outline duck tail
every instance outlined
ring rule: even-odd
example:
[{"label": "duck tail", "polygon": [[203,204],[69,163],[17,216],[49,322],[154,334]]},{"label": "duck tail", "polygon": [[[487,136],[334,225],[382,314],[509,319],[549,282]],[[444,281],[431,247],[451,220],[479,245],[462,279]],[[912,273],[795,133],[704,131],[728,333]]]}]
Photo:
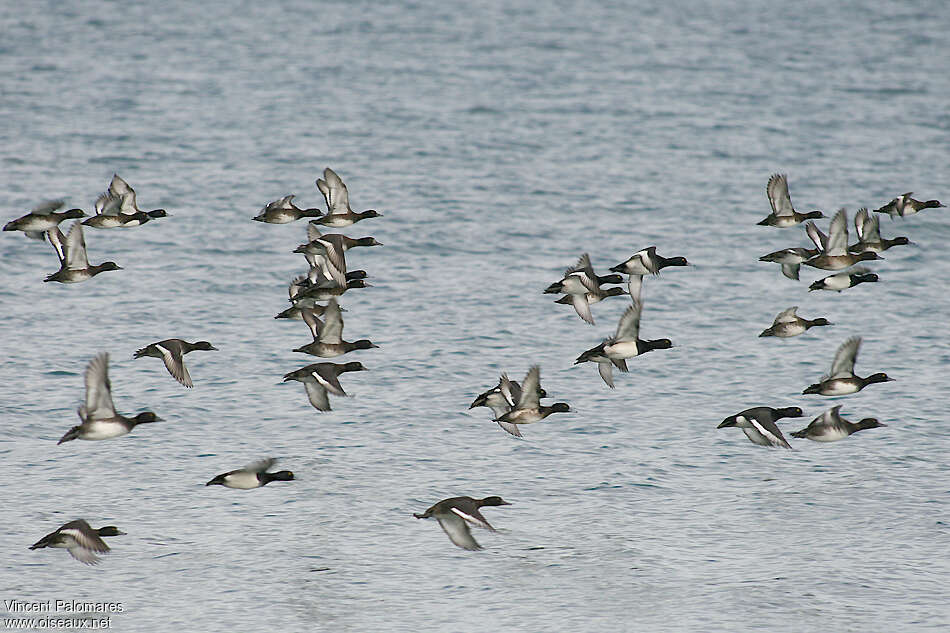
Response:
[{"label": "duck tail", "polygon": [[798,431],[792,432],[789,434],[793,437],[802,439],[806,438],[807,433],[807,429],[803,429]]},{"label": "duck tail", "polygon": [[73,440],[77,439],[79,435],[80,426],[74,426],[66,432],[58,442],[57,445]]},{"label": "duck tail", "polygon": [[819,394],[822,386],[818,383],[815,384],[811,385],[805,389],[802,393],[805,394]]}]

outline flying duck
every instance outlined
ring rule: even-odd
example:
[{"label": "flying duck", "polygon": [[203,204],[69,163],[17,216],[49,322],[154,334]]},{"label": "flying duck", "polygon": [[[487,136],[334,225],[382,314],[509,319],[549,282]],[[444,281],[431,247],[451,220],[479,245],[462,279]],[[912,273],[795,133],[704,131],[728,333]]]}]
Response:
[{"label": "flying duck", "polygon": [[343,364],[328,363],[324,362],[309,365],[284,375],[284,382],[295,380],[303,383],[311,405],[319,411],[324,412],[331,410],[328,393],[332,393],[337,396],[347,396],[339,382],[338,378],[341,373],[352,371],[362,371],[366,369],[360,362],[351,362]]},{"label": "flying duck", "polygon": [[325,198],[328,209],[327,214],[313,221],[321,225],[336,228],[343,228],[363,219],[382,216],[376,211],[371,209],[358,213],[351,210],[349,203],[347,187],[336,173],[328,167],[324,171],[324,179],[318,179],[315,184]]},{"label": "flying duck", "polygon": [[222,485],[226,487],[245,490],[262,487],[273,481],[288,481],[296,479],[291,471],[266,472],[277,462],[277,458],[266,458],[249,464],[242,468],[217,475],[211,480],[205,484],[206,486],[217,485]]},{"label": "flying duck", "polygon": [[58,271],[47,276],[43,282],[77,283],[85,281],[102,272],[122,269],[115,262],[109,261],[94,265],[89,264],[81,223],[77,220],[73,223],[65,237],[57,225],[45,232],[49,242],[54,249],[60,262],[60,267]]},{"label": "flying duck", "polygon": [[95,530],[84,519],[78,519],[65,524],[53,532],[43,537],[28,549],[33,550],[43,548],[65,548],[72,557],[88,565],[96,565],[100,560],[97,554],[106,553],[111,550],[100,537],[107,536],[114,536],[127,534],[114,526],[105,526]]},{"label": "flying duck", "polygon": [[116,413],[111,393],[111,385],[108,375],[109,353],[102,352],[92,359],[87,366],[85,373],[85,401],[77,410],[82,423],[73,427],[63,435],[58,444],[77,439],[88,440],[104,440],[122,436],[129,433],[137,424],[157,422],[162,420],[151,411],[140,412],[133,419]]},{"label": "flying duck", "polygon": [[858,392],[870,384],[891,381],[895,381],[882,372],[876,373],[866,377],[858,377],[853,371],[862,340],[858,335],[848,339],[840,345],[835,354],[830,372],[821,378],[819,383],[813,384],[804,390],[802,394],[818,394],[828,396],[846,395]]},{"label": "flying duck", "polygon": [[57,226],[64,220],[84,217],[86,215],[81,209],[75,208],[62,212],[56,211],[64,205],[64,200],[54,200],[41,203],[28,213],[14,220],[7,222],[3,227],[2,231],[23,231],[28,237],[43,241],[45,232]]},{"label": "flying duck", "polygon": [[885,205],[875,210],[878,213],[886,213],[892,217],[904,217],[915,214],[924,209],[929,208],[939,208],[947,206],[936,200],[921,201],[911,198],[913,192],[907,192],[893,199]]},{"label": "flying duck", "polygon": [[188,370],[183,361],[183,355],[195,350],[208,351],[218,350],[206,341],[198,341],[193,344],[181,339],[172,338],[151,344],[134,352],[133,358],[140,358],[144,356],[156,357],[162,359],[170,375],[185,387],[192,388],[193,384]]},{"label": "flying duck", "polygon": [[[521,385],[521,393],[516,405],[511,410],[497,417],[495,421],[499,421],[514,424],[525,424],[537,422],[556,412],[570,412],[569,404],[559,402],[549,406],[539,404],[542,391],[540,385],[540,367],[536,365],[530,368]],[[501,388],[503,392],[513,393],[511,386],[507,382],[507,377],[503,375]]]},{"label": "flying duck", "polygon": [[767,185],[767,195],[773,212],[757,224],[765,226],[772,226],[782,228],[793,226],[809,219],[825,217],[821,211],[813,211],[803,214],[798,212],[793,208],[788,191],[787,177],[783,174],[773,174],[770,178]]},{"label": "flying duck", "polygon": [[758,337],[769,337],[771,336],[783,338],[793,337],[802,334],[812,327],[833,325],[826,318],[819,318],[810,320],[799,317],[796,313],[798,306],[794,306],[779,313],[775,318],[772,325],[761,333]]},{"label": "flying duck", "polygon": [[495,531],[480,511],[480,507],[512,505],[498,496],[490,496],[483,499],[479,499],[463,496],[443,500],[433,505],[421,514],[412,514],[416,519],[436,518],[440,526],[455,545],[461,548],[474,551],[483,549],[472,536],[469,525],[474,525],[491,531]]},{"label": "flying duck", "polygon": [[842,405],[838,405],[827,410],[810,422],[806,428],[790,433],[793,437],[813,440],[819,442],[831,442],[841,440],[858,431],[873,428],[888,426],[880,422],[875,418],[864,418],[857,423],[853,423],[841,417],[839,412]]},{"label": "flying duck", "polygon": [[779,418],[804,416],[802,410],[797,407],[776,408],[761,406],[748,409],[727,418],[716,428],[739,427],[751,441],[759,446],[791,448],[775,423]]}]

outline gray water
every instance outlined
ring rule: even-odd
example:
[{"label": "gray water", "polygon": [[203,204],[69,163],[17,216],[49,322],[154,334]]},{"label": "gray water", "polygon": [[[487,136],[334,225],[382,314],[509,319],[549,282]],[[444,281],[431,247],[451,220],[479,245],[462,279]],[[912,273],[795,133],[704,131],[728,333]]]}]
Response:
[{"label": "gray water", "polygon": [[[128,3],[8,2],[0,11],[0,206],[5,221],[54,196],[88,211],[115,171],[133,185],[143,208],[165,207],[173,215],[134,229],[85,231],[91,261],[115,260],[125,269],[76,285],[43,284],[57,263],[49,246],[7,233],[0,242],[0,400],[4,530],[0,531],[0,599],[121,602],[112,628],[133,631],[939,631],[950,627],[947,396],[950,210],[936,209],[881,226],[885,236],[908,235],[918,246],[890,249],[874,267],[882,279],[839,294],[806,292],[820,270],[791,282],[758,256],[785,246],[806,246],[803,231],[755,226],[769,212],[764,185],[772,172],[787,173],[798,210],[877,207],[906,190],[925,198],[950,199],[950,81],[946,43],[950,14],[943,2],[764,3],[512,3]],[[352,398],[332,398],[333,412],[317,414],[298,383],[281,384],[281,375],[317,359],[290,351],[311,337],[303,323],[271,318],[286,306],[286,283],[306,265],[291,249],[304,240],[304,223],[270,225],[249,221],[266,202],[293,192],[304,207],[324,204],[312,181],[329,165],[348,183],[352,206],[384,213],[343,232],[376,237],[385,247],[349,251],[348,267],[367,269],[373,287],[344,295],[346,339],[371,338],[381,348],[349,354],[370,369],[341,379]],[[540,291],[587,251],[599,273],[651,243],[694,264],[646,280],[642,335],[672,338],[676,347],[637,358],[609,391],[591,365],[572,366],[575,356],[612,333],[627,303],[621,296],[594,306],[594,328]],[[764,449],[718,422],[751,405],[802,406],[806,417],[779,422],[787,435],[835,403],[850,420],[874,415],[889,425],[828,445],[793,439],[794,451]],[[165,420],[109,442],[55,442],[77,419],[85,365],[99,351],[109,351],[114,398],[120,413],[154,410]],[[543,388],[575,410],[524,428],[523,442],[500,431],[488,410],[467,408],[504,371],[520,379],[532,364],[541,364]],[[411,517],[445,496],[499,494],[514,505],[484,511],[498,532],[476,531],[483,553],[454,548],[435,523]],[[60,550],[27,550],[41,536],[75,517],[125,530],[97,568],[83,566]],[[857,373],[885,372],[897,379],[840,399],[800,394],[827,371],[837,345],[853,334],[864,337]],[[188,355],[194,390],[179,386],[156,359],[131,360],[134,349],[167,337],[210,341],[221,350]],[[204,485],[213,475],[274,455],[299,478],[248,492]],[[796,304],[805,317],[825,316],[835,324],[789,340],[757,338],[778,312]]]}]

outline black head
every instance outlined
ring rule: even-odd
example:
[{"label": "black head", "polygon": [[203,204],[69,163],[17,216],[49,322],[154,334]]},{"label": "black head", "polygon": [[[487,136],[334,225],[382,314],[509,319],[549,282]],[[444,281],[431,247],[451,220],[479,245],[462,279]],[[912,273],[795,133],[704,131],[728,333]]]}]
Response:
[{"label": "black head", "polygon": [[505,501],[499,496],[490,496],[481,500],[480,506],[492,506],[513,505],[510,503]]},{"label": "black head", "polygon": [[151,423],[163,420],[151,411],[146,411],[138,414],[133,419],[134,424]]},{"label": "black head", "polygon": [[218,349],[211,345],[210,342],[204,341],[196,341],[192,346],[192,350],[209,351],[218,351]]},{"label": "black head", "polygon": [[550,412],[570,412],[570,408],[568,404],[562,402],[558,402],[553,404],[550,408]]},{"label": "black head", "polygon": [[383,244],[379,242],[373,237],[366,237],[355,240],[355,244],[359,246],[382,246]]},{"label": "black head", "polygon": [[876,253],[872,251],[866,251],[861,253],[857,257],[857,261],[874,260],[883,260],[884,258],[880,256]]},{"label": "black head", "polygon": [[366,218],[381,217],[383,215],[372,209],[369,209],[359,214],[362,218]]},{"label": "black head", "polygon": [[122,268],[115,263],[116,262],[108,261],[100,264],[96,267],[98,272],[116,270],[121,270]]},{"label": "black head", "polygon": [[598,276],[598,280],[599,284],[618,284],[623,283],[623,277],[618,274],[613,274],[615,275]]},{"label": "black head", "polygon": [[774,409],[774,415],[776,418],[797,417],[801,417],[804,415],[802,409],[798,407],[785,407],[787,408]]},{"label": "black head", "polygon": [[866,274],[860,274],[850,275],[854,286],[859,283],[870,282],[879,282],[879,275],[872,273],[868,273]]},{"label": "black head", "polygon": [[[367,276],[367,272],[364,270],[353,270],[345,273],[345,277],[348,282],[352,280],[361,279],[365,279]],[[352,285],[351,283],[347,285]]]},{"label": "black head", "polygon": [[606,296],[617,296],[622,295],[627,293],[626,289],[619,287],[611,287],[606,290]]},{"label": "black head", "polygon": [[286,481],[295,480],[294,474],[290,471],[284,470],[271,473],[262,473],[267,476],[267,481],[273,481],[277,480],[282,481]]},{"label": "black head", "polygon": [[148,212],[146,214],[152,218],[166,217],[170,215],[163,209],[156,209]]},{"label": "black head", "polygon": [[887,425],[879,421],[875,418],[866,418],[859,421],[857,425],[861,430],[866,429],[882,427],[886,427]]},{"label": "black head", "polygon": [[658,340],[646,341],[648,350],[663,349],[668,349],[673,347],[671,340],[667,339],[656,339]]},{"label": "black head", "polygon": [[341,372],[358,371],[363,371],[367,369],[361,364],[363,363],[357,361],[349,362],[343,365],[340,369]]},{"label": "black head", "polygon": [[63,213],[63,217],[67,219],[71,219],[85,217],[85,214],[83,210],[77,208],[73,208],[68,210]]},{"label": "black head", "polygon": [[104,526],[97,530],[99,536],[111,536],[126,535],[126,533],[121,531],[115,526]]},{"label": "black head", "polygon": [[904,236],[898,236],[889,241],[892,246],[897,245],[910,245],[915,244],[906,237]]},{"label": "black head", "polygon": [[895,381],[895,379],[891,378],[884,373],[880,372],[871,375],[864,379],[864,382],[868,384],[873,383],[878,383],[891,381]]},{"label": "black head", "polygon": [[377,348],[380,346],[373,344],[370,340],[366,339],[361,339],[354,342],[351,349],[364,349]]},{"label": "black head", "polygon": [[809,322],[809,326],[828,326],[833,324],[824,318],[818,318]]},{"label": "black head", "polygon": [[667,266],[688,266],[690,265],[686,259],[686,258],[679,256],[665,259],[663,263],[664,267]]},{"label": "black head", "polygon": [[367,283],[364,279],[355,279],[351,280],[347,280],[347,288],[361,288],[372,287],[371,284]]},{"label": "black head", "polygon": [[815,219],[827,217],[820,211],[816,210],[803,214],[803,219]]},{"label": "black head", "polygon": [[547,393],[544,389],[539,387],[538,392],[538,394],[539,398],[543,398],[547,397]]}]

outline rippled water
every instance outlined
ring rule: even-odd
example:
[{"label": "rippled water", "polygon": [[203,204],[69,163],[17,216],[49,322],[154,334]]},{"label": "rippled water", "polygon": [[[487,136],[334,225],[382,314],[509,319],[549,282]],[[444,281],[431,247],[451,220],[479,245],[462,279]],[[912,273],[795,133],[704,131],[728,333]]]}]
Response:
[{"label": "rippled water", "polygon": [[[805,245],[802,231],[754,226],[769,211],[763,188],[771,172],[786,172],[798,210],[874,207],[909,189],[923,198],[950,198],[950,88],[945,43],[950,17],[942,2],[767,3],[562,3],[543,9],[528,3],[226,3],[30,3],[0,9],[1,204],[5,221],[52,196],[87,209],[115,171],[135,186],[142,207],[165,207],[173,216],[133,230],[85,231],[92,262],[113,259],[125,268],[72,287],[41,282],[57,266],[48,246],[6,233],[0,241],[2,476],[7,526],[0,534],[2,599],[122,602],[113,628],[138,631],[197,630],[840,631],[944,630],[950,625],[947,431],[948,212],[941,208],[881,226],[885,236],[908,235],[918,246],[893,249],[874,267],[883,280],[838,293],[806,293],[810,272],[797,284],[756,258],[780,247]],[[278,227],[249,221],[265,202],[293,192],[304,207],[323,204],[312,182],[328,164],[347,181],[353,206],[385,214],[344,231],[352,236],[374,235],[385,247],[350,251],[348,266],[369,270],[373,287],[344,296],[347,339],[370,338],[382,347],[350,355],[371,370],[342,377],[351,399],[333,399],[333,413],[317,414],[298,383],[281,384],[281,375],[314,360],[290,351],[310,338],[303,323],[272,320],[286,304],[286,283],[306,265],[292,250],[304,237],[303,222]],[[626,304],[622,297],[594,306],[594,328],[539,292],[586,250],[600,273],[650,243],[695,265],[646,280],[642,334],[673,339],[675,347],[636,359],[613,391],[573,358],[613,332]],[[793,440],[795,451],[765,450],[717,423],[730,414],[760,404],[803,407],[806,418],[779,423],[789,433],[835,403],[850,420],[874,415],[889,425],[832,445]],[[109,351],[116,406],[124,414],[152,409],[166,420],[115,441],[55,443],[75,421],[85,364],[99,351]],[[547,391],[576,410],[525,428],[518,442],[468,404],[504,371],[519,378],[537,362]],[[473,554],[453,547],[435,523],[411,517],[442,497],[500,494],[514,505],[485,511],[499,532],[475,534],[487,550]],[[60,551],[26,549],[44,534],[77,516],[126,530],[97,569],[80,565]],[[828,369],[835,348],[852,334],[865,337],[857,373],[884,371],[898,380],[838,400],[800,394]],[[195,390],[175,384],[157,359],[131,360],[133,350],[166,337],[209,340],[221,350],[187,356]],[[299,479],[248,492],[203,486],[212,476],[272,454]],[[756,338],[780,310],[793,305],[836,324],[790,340]]]}]

